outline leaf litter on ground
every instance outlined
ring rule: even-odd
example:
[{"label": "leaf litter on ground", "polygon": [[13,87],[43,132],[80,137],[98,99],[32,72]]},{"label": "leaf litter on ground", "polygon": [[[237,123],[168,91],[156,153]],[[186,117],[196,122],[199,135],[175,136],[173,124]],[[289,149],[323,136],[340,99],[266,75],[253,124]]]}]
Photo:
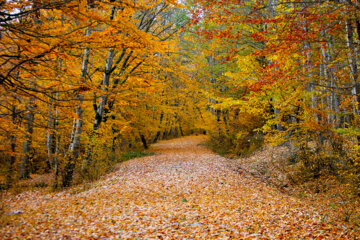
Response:
[{"label": "leaf litter on ground", "polygon": [[106,176],[92,188],[75,194],[70,190],[56,193],[41,193],[33,190],[16,195],[5,196],[3,202],[8,212],[20,212],[10,216],[11,220],[0,229],[0,239],[232,239],[356,239],[360,236],[343,222],[325,222],[319,213],[310,205],[298,198],[284,194],[245,172],[239,172],[235,162],[217,155],[199,144],[207,139],[203,136],[193,136],[161,142],[153,145],[151,150],[155,155],[131,160],[122,164],[119,170]]}]

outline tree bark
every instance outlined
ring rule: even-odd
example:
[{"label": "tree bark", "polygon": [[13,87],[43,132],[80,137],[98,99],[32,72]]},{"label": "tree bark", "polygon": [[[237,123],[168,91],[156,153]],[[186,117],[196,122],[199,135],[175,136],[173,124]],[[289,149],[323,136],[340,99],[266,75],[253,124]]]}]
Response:
[{"label": "tree bark", "polygon": [[94,131],[98,130],[99,127],[103,119],[104,115],[104,109],[107,103],[108,93],[108,89],[110,81],[110,79],[112,71],[113,61],[115,53],[114,49],[110,48],[108,52],[108,57],[107,55],[105,70],[102,83],[102,93],[100,97],[99,103],[96,110],[96,114],[94,124]]},{"label": "tree bark", "polygon": [[[159,130],[158,130],[154,139],[153,142],[154,143],[158,141],[161,135],[161,131]],[[159,122],[159,128],[161,128],[162,123],[164,115],[164,113],[165,112],[161,111]]]},{"label": "tree bark", "polygon": [[144,149],[148,149],[147,141],[146,140],[145,136],[141,133],[139,133],[141,139]]},{"label": "tree bark", "polygon": [[[58,188],[58,184],[59,166],[59,162],[60,144],[60,140],[59,127],[58,128],[59,122],[58,118],[59,112],[58,108],[59,107],[55,106],[55,115],[54,124],[55,142],[55,148],[54,163],[54,189],[56,189]],[[59,93],[56,93],[56,99],[58,102],[59,98]]]},{"label": "tree bark", "polygon": [[[320,66],[320,79],[325,79],[325,81],[323,85],[327,87],[326,91],[329,92],[327,100],[327,106],[329,110],[328,117],[328,123],[332,125],[333,127],[338,128],[339,126],[339,120],[336,114],[333,113],[339,113],[339,108],[340,102],[339,95],[335,93],[336,84],[336,80],[333,73],[333,68],[328,66],[333,60],[331,56],[330,50],[332,49],[332,44],[333,43],[329,42],[326,44],[327,48],[324,46],[321,47],[322,57],[322,62]],[[322,36],[325,37],[325,30]]]},{"label": "tree bark", "polygon": [[[35,98],[31,97],[28,102],[27,111],[25,115],[25,140],[23,144],[23,155],[21,159],[20,168],[20,177],[21,179],[25,179],[30,178],[30,163],[31,159],[32,139],[33,130],[34,118],[34,102]],[[32,80],[30,80],[30,85],[33,85]]]},{"label": "tree bark", "polygon": [[[10,138],[11,142],[11,155],[8,164],[8,169],[6,179],[6,184],[9,189],[12,185],[13,181],[14,164],[16,160],[16,135],[14,134],[12,134]],[[11,115],[13,124],[17,123],[16,122],[17,114],[15,105],[12,105]]]},{"label": "tree bark", "polygon": [[53,139],[54,135],[53,126],[54,122],[53,115],[53,93],[52,93],[50,98],[49,105],[48,117],[48,121],[47,132],[48,130],[46,142],[47,148],[47,153],[46,168],[46,172],[49,172],[53,165],[53,154],[54,150]]},{"label": "tree bark", "polygon": [[[66,156],[66,163],[64,169],[62,183],[63,187],[67,187],[71,185],[73,177],[73,173],[75,168],[75,163],[79,155],[79,150],[81,136],[82,132],[83,122],[83,111],[82,106],[84,99],[84,95],[78,91],[77,95],[78,103],[76,107],[76,116],[77,116],[74,120],[72,142],[70,143],[68,152]],[[84,51],[83,61],[82,65],[80,78],[79,85],[83,84],[87,74],[88,70],[90,51],[89,47],[86,47]],[[87,28],[85,35],[86,36],[90,35],[91,32],[90,28]]]},{"label": "tree bark", "polygon": [[360,97],[357,95],[360,94],[360,85],[358,81],[358,77],[359,75],[357,61],[356,50],[354,45],[353,36],[353,32],[352,21],[350,20],[346,20],[346,29],[347,41],[347,45],[349,52],[349,65],[353,84],[352,91],[352,93],[354,100],[355,105],[353,109],[354,114],[359,114],[359,112],[358,108],[360,101]]}]

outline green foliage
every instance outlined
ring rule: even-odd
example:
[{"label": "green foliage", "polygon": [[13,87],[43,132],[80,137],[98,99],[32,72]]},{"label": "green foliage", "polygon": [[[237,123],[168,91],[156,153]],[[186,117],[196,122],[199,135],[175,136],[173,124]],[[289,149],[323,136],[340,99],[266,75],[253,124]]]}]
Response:
[{"label": "green foliage", "polygon": [[207,145],[215,152],[222,156],[232,157],[233,156],[248,156],[255,151],[260,148],[263,144],[263,135],[255,133],[253,134],[249,134],[242,137],[241,138],[237,138],[233,135],[228,136],[224,135],[219,136],[217,135],[210,135],[210,139]]},{"label": "green foliage", "polygon": [[230,140],[224,136],[219,136],[212,134],[210,134],[210,138],[206,145],[207,146],[214,152],[222,156],[225,156],[230,153],[230,152],[233,147],[233,146]]},{"label": "green foliage", "polygon": [[[85,181],[93,181],[97,180],[102,176],[116,169],[116,165],[119,163],[130,160],[130,159],[154,155],[154,153],[145,151],[129,151],[123,153],[119,151],[113,151],[109,149],[104,151],[102,155],[101,152],[92,156],[92,160],[90,165],[78,172],[78,178],[76,179],[76,183],[81,183]],[[93,152],[96,153],[98,152]]]},{"label": "green foliage", "polygon": [[134,158],[138,158],[147,156],[151,156],[155,154],[154,153],[145,151],[131,151],[129,152],[124,153],[121,155],[121,159],[122,161],[126,161]]},{"label": "green foliage", "polygon": [[187,11],[184,9],[178,9],[175,13],[174,19],[174,23],[175,23],[177,28],[183,27],[184,26],[190,22],[189,16],[187,15]]},{"label": "green foliage", "polygon": [[219,154],[223,156],[248,156],[263,145],[264,139],[264,135],[257,129],[261,128],[264,123],[264,119],[257,115],[244,112],[242,113],[237,113],[235,117],[229,116],[226,124],[223,122],[217,122],[218,128],[210,132],[210,140],[208,144],[211,149]]},{"label": "green foliage", "polygon": [[111,171],[116,163],[121,162],[121,160],[116,160],[121,158],[114,153],[109,152],[111,153],[107,153],[102,156],[96,154],[96,155],[92,157],[92,160],[90,164],[85,168],[81,169],[79,168],[78,176],[79,176],[76,180],[75,178],[75,183],[81,183],[85,181],[93,181],[97,180],[102,176]]}]

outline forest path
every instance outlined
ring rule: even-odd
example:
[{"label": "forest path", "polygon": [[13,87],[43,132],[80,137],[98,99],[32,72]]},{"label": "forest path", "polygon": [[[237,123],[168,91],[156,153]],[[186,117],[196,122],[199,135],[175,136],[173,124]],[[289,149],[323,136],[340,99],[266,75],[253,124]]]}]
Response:
[{"label": "forest path", "polygon": [[110,174],[89,190],[78,193],[68,191],[43,195],[38,192],[28,192],[5,199],[5,204],[10,211],[23,211],[23,213],[11,216],[11,220],[7,226],[0,229],[0,239],[44,239],[246,239],[323,239],[356,239],[351,231],[337,223],[327,223],[310,207],[296,198],[285,195],[245,173],[237,172],[234,163],[198,145],[207,139],[203,136],[192,136],[153,144],[151,151],[155,151],[157,155],[131,160],[122,164],[119,171]]}]

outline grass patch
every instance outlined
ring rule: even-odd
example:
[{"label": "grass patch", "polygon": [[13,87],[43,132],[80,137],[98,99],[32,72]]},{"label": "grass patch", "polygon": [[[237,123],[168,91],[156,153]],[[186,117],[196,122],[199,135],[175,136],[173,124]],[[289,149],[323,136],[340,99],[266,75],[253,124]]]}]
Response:
[{"label": "grass patch", "polygon": [[124,153],[121,156],[122,161],[127,161],[131,159],[154,155],[154,153],[153,152],[141,151],[132,151]]}]

